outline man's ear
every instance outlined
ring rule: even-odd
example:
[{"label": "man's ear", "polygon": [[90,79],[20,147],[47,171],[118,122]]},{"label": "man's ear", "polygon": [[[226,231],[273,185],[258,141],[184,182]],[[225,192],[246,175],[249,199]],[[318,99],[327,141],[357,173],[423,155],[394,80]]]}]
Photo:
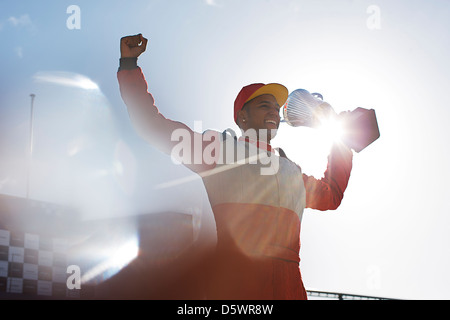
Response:
[{"label": "man's ear", "polygon": [[247,121],[246,117],[247,119],[247,112],[242,109],[238,111],[237,116],[239,126],[242,127],[242,125]]}]

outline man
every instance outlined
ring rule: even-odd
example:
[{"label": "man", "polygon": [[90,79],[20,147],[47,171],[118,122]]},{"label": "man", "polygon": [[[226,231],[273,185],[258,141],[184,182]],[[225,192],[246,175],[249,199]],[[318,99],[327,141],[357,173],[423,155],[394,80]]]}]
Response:
[{"label": "man", "polygon": [[305,207],[321,210],[333,210],[339,206],[348,183],[352,164],[352,151],[343,144],[337,143],[332,148],[324,177],[320,180],[302,173],[300,167],[285,157],[277,154],[269,144],[280,124],[280,108],[288,97],[288,90],[280,84],[254,84],[244,87],[237,96],[234,107],[234,120],[242,130],[243,136],[238,138],[225,133],[210,131],[203,133],[194,132],[184,124],[165,118],[156,107],[152,96],[147,90],[147,84],[141,70],[137,65],[137,58],[146,50],[147,40],[141,34],[121,38],[121,56],[118,77],[122,97],[127,106],[130,118],[138,133],[151,144],[166,154],[174,156],[174,149],[179,149],[180,141],[173,138],[173,132],[183,132],[190,136],[189,143],[181,154],[175,154],[184,165],[202,177],[213,210],[217,231],[217,246],[214,254],[209,261],[204,275],[207,279],[206,299],[307,299],[306,292],[302,281],[299,267],[300,233],[301,218]]}]

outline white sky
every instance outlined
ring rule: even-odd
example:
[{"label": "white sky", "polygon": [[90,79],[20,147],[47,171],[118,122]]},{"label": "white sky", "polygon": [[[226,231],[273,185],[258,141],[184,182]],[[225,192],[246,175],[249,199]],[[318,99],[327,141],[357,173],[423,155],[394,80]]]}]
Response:
[{"label": "white sky", "polygon": [[[129,210],[167,210],[168,199],[172,207],[195,208],[195,201],[185,188],[148,194],[154,186],[190,174],[185,168],[178,167],[138,139],[133,130],[119,95],[116,77],[120,36],[140,33],[149,38],[148,50],[139,60],[161,112],[166,116],[193,126],[195,121],[202,121],[203,129],[236,129],[232,117],[233,100],[241,87],[252,82],[281,82],[291,91],[301,88],[320,93],[338,112],[359,107],[376,109],[381,133],[380,139],[354,157],[354,168],[344,200],[337,212],[321,213],[306,209],[302,225],[301,267],[307,288],[400,298],[425,299],[449,299],[450,239],[449,171],[450,156],[447,149],[450,54],[450,3],[444,0],[422,1],[338,1],[262,0],[78,1],[2,1],[0,5],[1,73],[0,82],[0,193],[21,196],[25,195],[30,108],[30,93],[36,93],[34,121],[34,156],[30,193],[32,198],[53,202],[82,201],[87,194],[96,194],[95,201],[79,202],[102,216],[114,209],[120,214]],[[307,172],[320,177],[326,163],[326,152],[313,129],[283,126],[275,142]],[[80,29],[69,29],[67,8],[75,3],[80,9]]]}]

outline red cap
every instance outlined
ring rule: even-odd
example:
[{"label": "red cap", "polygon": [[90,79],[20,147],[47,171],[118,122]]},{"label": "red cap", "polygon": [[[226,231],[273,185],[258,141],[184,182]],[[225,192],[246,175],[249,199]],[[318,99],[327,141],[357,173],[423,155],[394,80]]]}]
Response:
[{"label": "red cap", "polygon": [[242,88],[237,97],[234,103],[234,119],[237,124],[237,116],[238,112],[242,109],[245,103],[261,95],[270,94],[274,96],[280,106],[280,107],[284,105],[288,97],[288,89],[282,85],[275,83],[268,84],[258,83],[254,83],[256,84],[251,84]]}]

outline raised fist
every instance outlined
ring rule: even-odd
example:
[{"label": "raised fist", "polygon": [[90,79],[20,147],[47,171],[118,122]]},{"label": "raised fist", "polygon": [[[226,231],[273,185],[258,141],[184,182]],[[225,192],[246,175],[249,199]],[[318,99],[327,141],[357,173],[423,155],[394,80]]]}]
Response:
[{"label": "raised fist", "polygon": [[141,35],[143,34],[137,34],[139,35],[128,36],[122,37],[121,40],[120,48],[121,54],[121,58],[136,58],[146,50],[146,48],[148,40]]}]

